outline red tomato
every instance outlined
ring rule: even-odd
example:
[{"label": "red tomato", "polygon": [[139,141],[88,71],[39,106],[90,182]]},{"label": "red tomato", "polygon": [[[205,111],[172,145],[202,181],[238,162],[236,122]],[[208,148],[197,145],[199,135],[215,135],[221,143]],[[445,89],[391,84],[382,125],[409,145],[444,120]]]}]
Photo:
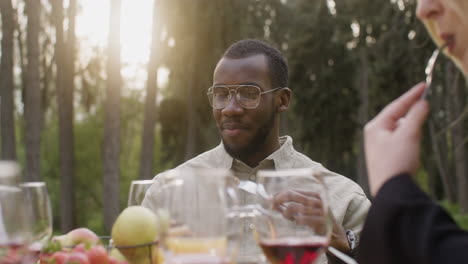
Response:
[{"label": "red tomato", "polygon": [[109,264],[109,257],[108,257],[106,249],[102,246],[98,245],[93,247],[87,251],[87,254],[90,264]]},{"label": "red tomato", "polygon": [[67,262],[67,263],[80,264],[90,264],[89,260],[86,254],[85,253],[77,252],[71,252],[69,256]]},{"label": "red tomato", "polygon": [[58,252],[53,253],[51,257],[49,259],[47,263],[64,264],[68,261],[69,255],[68,253],[62,251],[58,251]]},{"label": "red tomato", "polygon": [[84,243],[80,243],[82,244],[79,244],[72,249],[72,252],[77,252],[86,253],[86,248]]}]

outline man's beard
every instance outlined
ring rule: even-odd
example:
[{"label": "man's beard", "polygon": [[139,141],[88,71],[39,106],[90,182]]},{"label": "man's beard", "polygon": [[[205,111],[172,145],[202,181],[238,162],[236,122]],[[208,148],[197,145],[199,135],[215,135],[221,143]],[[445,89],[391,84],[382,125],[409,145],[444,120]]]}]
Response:
[{"label": "man's beard", "polygon": [[242,147],[230,146],[222,139],[224,147],[227,153],[234,158],[243,161],[245,160],[245,158],[253,154],[263,147],[266,143],[269,134],[273,128],[275,121],[275,117],[276,117],[274,112],[272,112],[270,118],[262,125],[254,136],[252,140],[245,145],[247,146]]}]

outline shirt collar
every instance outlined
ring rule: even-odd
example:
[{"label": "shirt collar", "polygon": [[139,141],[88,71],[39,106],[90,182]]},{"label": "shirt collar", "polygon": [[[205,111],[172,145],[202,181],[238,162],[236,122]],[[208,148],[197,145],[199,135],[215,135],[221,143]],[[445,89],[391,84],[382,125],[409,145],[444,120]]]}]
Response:
[{"label": "shirt collar", "polygon": [[[295,151],[293,145],[293,139],[289,136],[283,136],[279,138],[280,148],[268,156],[265,160],[273,160],[276,169],[287,169],[292,168],[293,164],[293,155],[292,155]],[[214,154],[217,161],[216,168],[231,169],[233,164],[234,158],[229,155],[226,151],[222,142],[218,146],[214,148]]]}]

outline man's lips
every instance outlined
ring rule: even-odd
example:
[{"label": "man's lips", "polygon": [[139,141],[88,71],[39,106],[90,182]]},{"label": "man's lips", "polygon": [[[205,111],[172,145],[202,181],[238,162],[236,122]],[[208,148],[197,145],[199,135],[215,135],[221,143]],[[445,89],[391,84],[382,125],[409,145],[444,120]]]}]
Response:
[{"label": "man's lips", "polygon": [[221,126],[222,130],[228,129],[227,130],[247,129],[247,126],[242,124],[243,123],[231,122],[225,122],[224,124],[223,122]]},{"label": "man's lips", "polygon": [[222,123],[221,128],[223,134],[229,136],[236,136],[248,127],[240,123],[232,122],[224,122],[226,123]]}]

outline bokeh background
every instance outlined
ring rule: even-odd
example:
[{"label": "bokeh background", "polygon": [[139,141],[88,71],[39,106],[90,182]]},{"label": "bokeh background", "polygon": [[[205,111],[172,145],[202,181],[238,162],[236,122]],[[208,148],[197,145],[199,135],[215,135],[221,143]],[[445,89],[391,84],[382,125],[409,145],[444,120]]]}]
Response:
[{"label": "bokeh background", "polygon": [[[1,158],[18,160],[23,168],[22,179],[26,181],[46,180],[53,204],[55,232],[64,232],[78,226],[88,227],[100,234],[107,234],[116,216],[126,205],[130,180],[152,178],[155,174],[175,166],[218,144],[220,140],[217,134],[206,95],[216,63],[226,48],[235,41],[246,38],[262,39],[279,48],[287,56],[290,72],[290,87],[293,92],[292,107],[282,118],[282,133],[293,136],[295,147],[323,165],[357,182],[367,191],[367,180],[362,144],[362,127],[385,105],[400,94],[425,78],[424,68],[435,46],[414,14],[416,0],[313,0],[0,0],[1,65],[0,74],[1,104]],[[431,103],[431,117],[424,130],[422,164],[417,176],[418,181],[427,192],[449,209],[462,224],[468,223],[468,179],[466,113],[467,85],[461,74],[449,60],[441,58],[437,65]]]}]

